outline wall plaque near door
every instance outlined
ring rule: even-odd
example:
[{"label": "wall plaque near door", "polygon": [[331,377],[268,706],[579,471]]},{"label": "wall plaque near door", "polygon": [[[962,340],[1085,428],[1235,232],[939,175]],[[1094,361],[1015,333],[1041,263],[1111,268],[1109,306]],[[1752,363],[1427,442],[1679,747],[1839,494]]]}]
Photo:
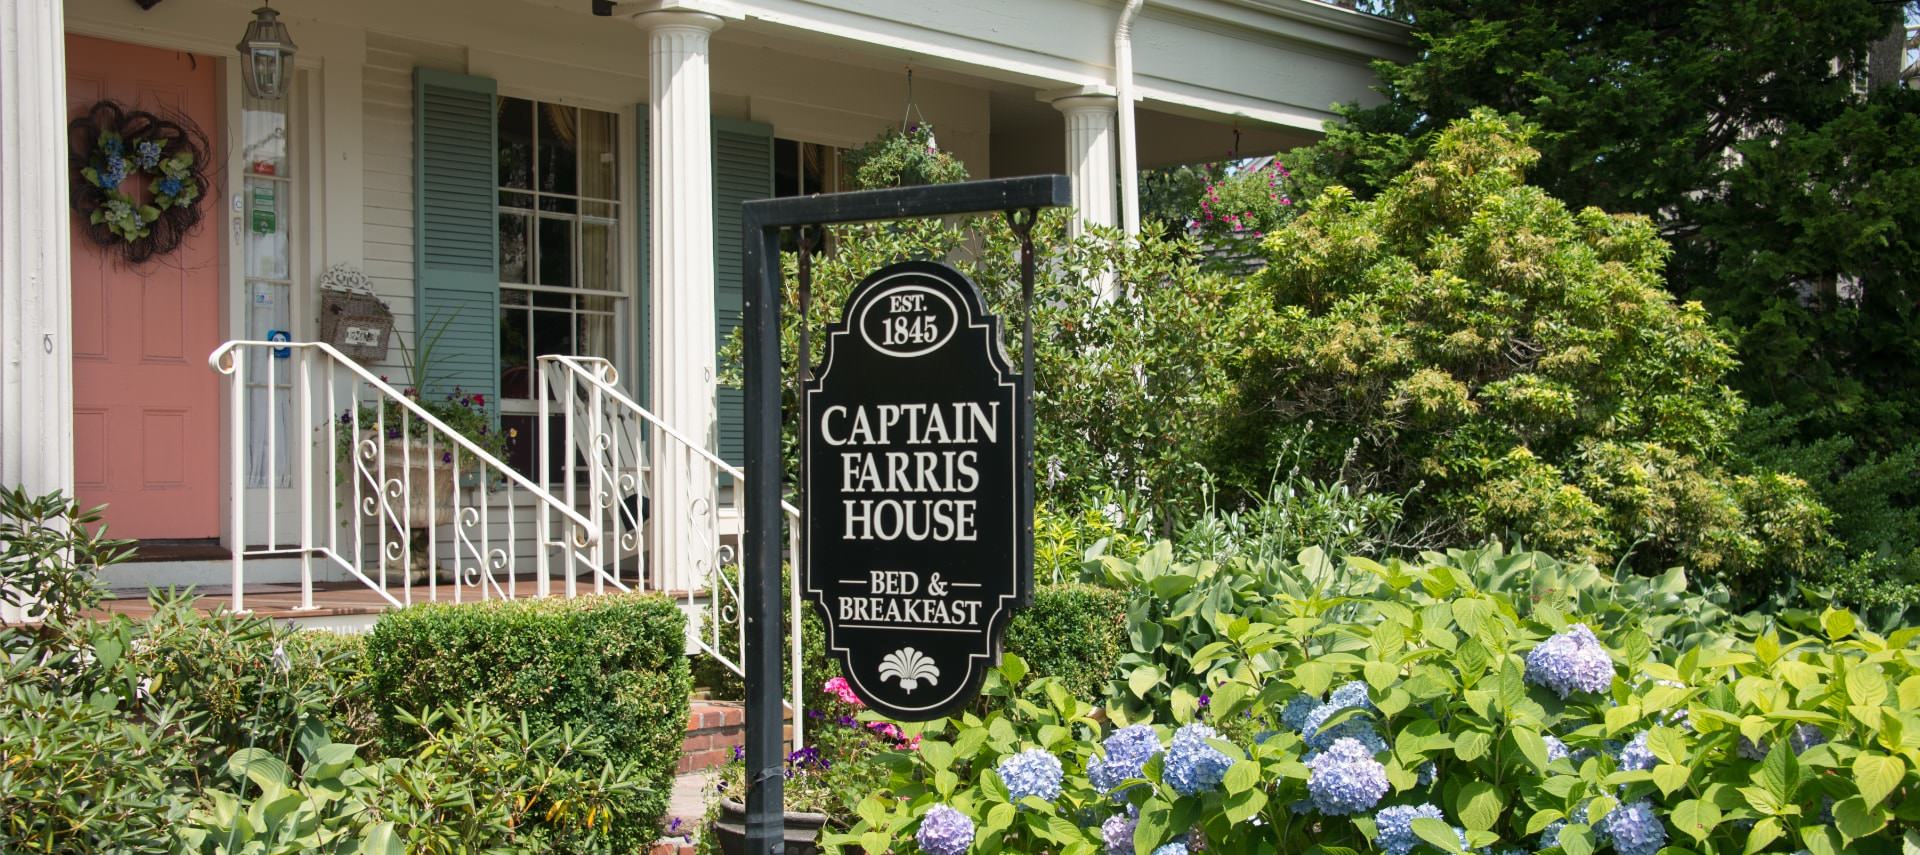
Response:
[{"label": "wall plaque near door", "polygon": [[999,653],[999,641],[1013,608],[1026,602],[1031,583],[1021,535],[1032,510],[1022,501],[1021,479],[1029,473],[1021,440],[1022,376],[1013,370],[1002,347],[999,319],[988,314],[977,286],[944,264],[914,261],[890,265],[870,275],[853,293],[839,322],[829,327],[825,359],[806,391],[806,590],[825,616],[830,644],[855,692],[880,714],[903,720],[926,720],[944,715],[970,700]]}]

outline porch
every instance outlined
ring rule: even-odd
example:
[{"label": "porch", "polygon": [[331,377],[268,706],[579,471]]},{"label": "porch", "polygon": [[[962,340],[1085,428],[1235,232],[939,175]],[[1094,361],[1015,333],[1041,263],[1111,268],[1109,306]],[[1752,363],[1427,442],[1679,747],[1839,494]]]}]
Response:
[{"label": "porch", "polygon": [[[1153,0],[1144,4],[1046,0],[997,8],[934,3],[504,0],[402,2],[286,0],[275,7],[299,47],[282,97],[249,95],[231,44],[250,17],[251,0],[168,0],[155,4],[31,1],[10,6],[5,33],[5,298],[0,337],[8,356],[0,404],[0,477],[107,505],[117,535],[225,549],[226,557],[136,562],[115,572],[119,586],[191,585],[232,605],[346,619],[415,602],[541,596],[624,588],[712,596],[734,555],[741,396],[716,382],[718,351],[739,319],[738,208],[745,199],[847,189],[844,153],[910,121],[937,125],[939,144],[979,178],[1042,172],[1073,174],[1079,223],[1138,229],[1136,169],[1276,150],[1310,140],[1337,101],[1369,98],[1370,60],[1405,55],[1404,27],[1313,0]],[[70,139],[48,134],[102,100],[183,118],[207,137],[205,220],[172,256],[123,265],[68,213]],[[377,355],[350,358],[322,349],[322,279],[343,267],[392,313],[393,338]],[[472,403],[495,433],[450,421],[449,395]]]}]

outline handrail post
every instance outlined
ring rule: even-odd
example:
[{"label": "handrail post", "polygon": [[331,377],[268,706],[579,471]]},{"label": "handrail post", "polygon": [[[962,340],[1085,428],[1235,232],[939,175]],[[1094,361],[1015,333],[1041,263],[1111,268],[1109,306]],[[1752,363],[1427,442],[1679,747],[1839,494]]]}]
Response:
[{"label": "handrail post", "polygon": [[228,352],[234,364],[230,390],[230,467],[231,494],[229,498],[232,554],[230,598],[233,610],[237,613],[245,612],[243,586],[244,582],[245,524],[245,454],[246,448],[245,415],[245,351],[236,347]]},{"label": "handrail post", "polygon": [[[536,365],[537,421],[528,438],[537,444],[537,463],[542,486],[550,492],[553,484],[547,429],[549,422],[549,374],[552,370],[553,363],[541,360]],[[540,541],[537,551],[537,596],[544,599],[550,595],[550,585],[547,552],[549,548],[549,518],[552,510],[543,502],[538,515],[537,536]]]},{"label": "handrail post", "polygon": [[[315,609],[313,598],[312,555],[314,546],[313,533],[313,492],[315,488],[312,477],[313,451],[310,442],[300,442],[300,474],[298,488],[300,512],[300,550],[301,610]],[[302,348],[299,363],[299,397],[296,416],[299,432],[289,431],[289,444],[293,445],[295,436],[305,437],[313,431],[311,374],[312,352]]]}]

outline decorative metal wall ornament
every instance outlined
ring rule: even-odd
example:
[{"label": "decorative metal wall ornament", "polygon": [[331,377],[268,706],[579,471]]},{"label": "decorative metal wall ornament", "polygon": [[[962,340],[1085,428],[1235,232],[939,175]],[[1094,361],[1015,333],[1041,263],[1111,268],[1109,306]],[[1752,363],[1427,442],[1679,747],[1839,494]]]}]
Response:
[{"label": "decorative metal wall ornament", "polygon": [[129,263],[138,264],[175,251],[199,224],[208,184],[205,172],[209,143],[203,132],[185,117],[167,118],[142,110],[129,110],[109,99],[97,102],[71,121],[68,128],[71,206],[83,219],[83,233],[97,244],[117,252]]}]

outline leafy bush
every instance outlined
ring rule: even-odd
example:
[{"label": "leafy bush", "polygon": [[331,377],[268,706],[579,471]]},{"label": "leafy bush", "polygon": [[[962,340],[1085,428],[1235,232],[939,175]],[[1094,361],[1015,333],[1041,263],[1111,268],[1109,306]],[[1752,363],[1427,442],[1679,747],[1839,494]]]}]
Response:
[{"label": "leafy bush", "polygon": [[1125,621],[1127,596],[1122,592],[1083,584],[1067,584],[1036,587],[1031,605],[1014,613],[1003,640],[1004,649],[1023,658],[1036,673],[1057,677],[1073,696],[1097,704],[1101,702],[1127,644]]},{"label": "leafy bush", "polygon": [[1034,577],[1039,584],[1070,582],[1079,580],[1088,561],[1108,553],[1124,558],[1131,558],[1139,554],[1150,534],[1146,527],[1150,521],[1143,515],[1131,513],[1117,502],[1109,502],[1100,507],[1088,506],[1076,513],[1056,511],[1044,502],[1035,508],[1034,533]]},{"label": "leafy bush", "polygon": [[1646,219],[1571,210],[1523,180],[1538,153],[1527,145],[1530,129],[1481,111],[1442,132],[1427,157],[1366,203],[1335,186],[1269,240],[1259,312],[1247,322],[1257,331],[1232,373],[1243,378],[1235,423],[1219,435],[1212,460],[1243,491],[1265,483],[1267,462],[1299,442],[1324,470],[1353,458],[1384,493],[1407,494],[1408,521],[1452,541],[1507,534],[1540,548],[1606,564],[1622,560],[1649,572],[1679,563],[1727,582],[1748,599],[1811,567],[1827,544],[1828,514],[1798,477],[1768,471],[1730,472],[1731,441],[1745,405],[1723,380],[1734,365],[1731,349],[1697,304],[1678,304],[1662,289],[1661,269],[1669,250]]},{"label": "leafy bush", "polygon": [[632,769],[613,766],[598,738],[570,730],[534,730],[522,715],[516,723],[488,707],[476,706],[405,721],[418,736],[423,749],[413,756],[382,761],[360,758],[358,745],[333,742],[321,728],[304,731],[296,754],[286,758],[254,747],[234,752],[225,766],[228,789],[213,789],[182,831],[180,851],[208,855],[326,852],[351,853],[508,851],[610,852],[606,833],[629,809],[630,800],[642,789]]},{"label": "leafy bush", "polygon": [[7,609],[18,609],[25,620],[67,623],[98,604],[107,592],[97,577],[99,569],[130,557],[132,541],[107,539],[100,508],[86,510],[59,492],[32,497],[21,487],[0,487],[0,628],[7,626]]},{"label": "leafy bush", "polygon": [[[450,606],[428,605],[387,613],[367,636],[366,651],[372,694],[392,752],[421,751],[423,736],[407,728],[407,717],[431,709],[478,702],[510,716],[524,715],[532,731],[585,730],[605,741],[605,757],[616,765],[635,767],[643,785],[613,831],[613,846],[623,850],[649,843],[666,808],[684,734],[689,695],[684,616],[671,600],[657,595],[618,595],[567,600],[510,601]],[[563,758],[549,758],[563,769],[582,769]]]},{"label": "leafy bush", "polygon": [[950,153],[939,150],[932,124],[916,123],[903,129],[887,128],[878,138],[845,154],[845,161],[858,189],[874,189],[957,182],[969,177],[965,166]]},{"label": "leafy bush", "polygon": [[[1607,847],[1623,855],[1695,852],[1898,853],[1920,836],[1920,759],[1909,736],[1920,722],[1920,627],[1884,636],[1862,629],[1848,612],[1828,610],[1813,637],[1772,629],[1750,638],[1737,625],[1684,649],[1657,645],[1642,626],[1579,612],[1578,591],[1546,599],[1478,588],[1470,571],[1444,563],[1348,559],[1341,568],[1312,553],[1306,566],[1234,583],[1262,589],[1249,605],[1202,590],[1204,571],[1168,567],[1163,547],[1135,567],[1150,618],[1131,618],[1128,629],[1156,635],[1181,668],[1140,663],[1124,683],[1144,709],[1110,708],[1106,723],[1058,682],[1011,656],[985,682],[991,710],[909,728],[922,738],[914,760],[859,806],[861,822],[831,842],[880,852],[914,839],[926,853],[1026,851],[1184,852],[1379,851],[1590,853]],[[1195,649],[1184,632],[1201,625],[1218,635]]]}]

